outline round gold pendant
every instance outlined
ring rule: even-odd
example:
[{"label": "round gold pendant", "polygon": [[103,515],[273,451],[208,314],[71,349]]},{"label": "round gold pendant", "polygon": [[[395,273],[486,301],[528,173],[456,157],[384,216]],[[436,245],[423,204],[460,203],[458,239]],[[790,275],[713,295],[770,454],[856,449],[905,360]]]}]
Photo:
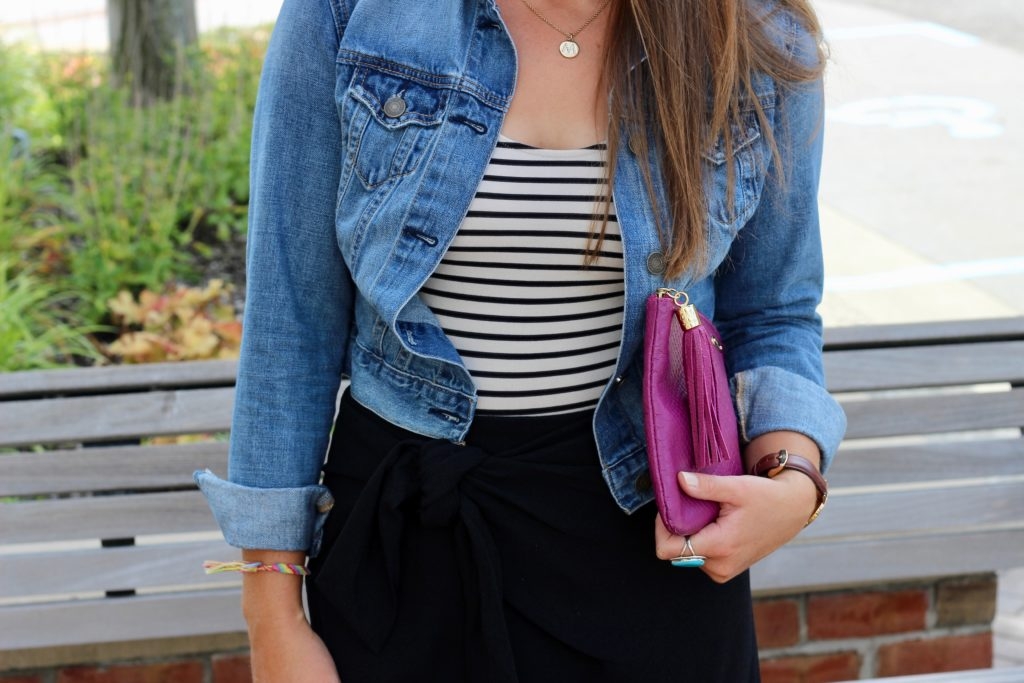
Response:
[{"label": "round gold pendant", "polygon": [[564,40],[559,46],[559,53],[565,58],[570,59],[574,58],[579,54],[580,48],[576,42],[572,40]]}]

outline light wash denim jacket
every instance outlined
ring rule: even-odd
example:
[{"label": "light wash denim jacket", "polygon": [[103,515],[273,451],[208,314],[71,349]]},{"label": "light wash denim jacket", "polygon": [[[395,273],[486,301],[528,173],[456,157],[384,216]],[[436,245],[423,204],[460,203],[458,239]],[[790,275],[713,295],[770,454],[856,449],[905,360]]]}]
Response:
[{"label": "light wash denim jacket", "polygon": [[[257,103],[252,153],[250,221],[247,260],[248,285],[227,481],[207,471],[195,474],[229,543],[239,547],[319,552],[319,529],[331,502],[330,493],[318,482],[330,435],[340,381],[349,375],[355,400],[399,426],[430,437],[461,441],[470,427],[476,403],[475,387],[457,352],[418,293],[456,233],[495,146],[516,82],[517,54],[493,0],[286,0],[269,45]],[[625,254],[625,312],[617,367],[599,402],[593,422],[603,475],[616,502],[629,513],[651,500],[642,417],[641,380],[644,301],[659,286],[686,290],[695,304],[714,320],[722,335],[744,440],[778,429],[806,433],[821,447],[826,467],[845,430],[844,413],[822,387],[820,300],[823,276],[816,198],[820,164],[823,104],[820,83],[784,88],[763,76],[754,84],[780,147],[785,183],[765,182],[773,163],[756,116],[748,105],[733,131],[735,190],[732,207],[727,205],[725,154],[720,143],[706,153],[709,259],[705,271],[667,280],[653,212],[642,178],[641,164],[650,163],[660,190],[657,158],[639,159],[627,143],[618,152],[613,195]],[[815,44],[791,17],[779,13],[770,20],[792,59],[807,59]]]}]

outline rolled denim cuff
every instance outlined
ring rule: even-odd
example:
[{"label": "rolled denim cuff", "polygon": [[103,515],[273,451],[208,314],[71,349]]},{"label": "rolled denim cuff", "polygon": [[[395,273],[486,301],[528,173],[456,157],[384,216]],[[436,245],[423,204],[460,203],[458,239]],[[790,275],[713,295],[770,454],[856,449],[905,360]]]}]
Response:
[{"label": "rolled denim cuff", "polygon": [[763,366],[737,373],[731,380],[731,387],[738,414],[741,440],[746,443],[763,434],[775,431],[794,431],[805,435],[815,441],[821,451],[821,468],[824,473],[829,467],[846,430],[846,417],[841,407],[821,385],[802,376],[775,366]]},{"label": "rolled denim cuff", "polygon": [[206,498],[227,543],[238,548],[306,552],[308,556],[315,557],[320,549],[322,526],[333,504],[333,498],[326,486],[316,485],[288,488],[264,488],[243,486],[219,478],[209,470],[197,470],[192,477]]}]

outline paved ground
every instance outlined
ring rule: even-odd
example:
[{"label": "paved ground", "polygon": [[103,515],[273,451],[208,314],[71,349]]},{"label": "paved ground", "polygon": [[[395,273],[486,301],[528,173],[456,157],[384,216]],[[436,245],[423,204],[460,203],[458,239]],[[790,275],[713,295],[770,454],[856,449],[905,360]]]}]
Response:
[{"label": "paved ground", "polygon": [[[1024,5],[1018,0],[821,0],[817,2],[834,56],[828,77],[828,118],[821,198],[828,279],[822,313],[828,325],[1024,315],[1024,213],[1010,210],[1018,200],[1024,173]],[[102,49],[106,44],[105,0],[34,0],[30,3],[5,2],[0,11],[0,38],[29,40],[51,48]],[[1001,576],[996,649],[997,664],[1024,664],[1024,573],[1022,569]],[[221,25],[249,25],[272,21],[280,0],[196,0],[201,31]]]},{"label": "paved ground", "polygon": [[1003,45],[1019,51],[1024,50],[1024,7],[1019,0],[972,0],[968,3],[961,0],[845,0],[850,3],[886,10],[905,16],[933,22],[981,37],[986,41]]},{"label": "paved ground", "polygon": [[[926,18],[908,17],[841,0],[824,0],[818,3],[831,45],[833,61],[829,76],[826,156],[821,197],[825,211],[824,232],[829,279],[823,313],[828,324],[982,317],[1024,313],[1024,217],[1009,207],[1024,174],[1021,160],[1024,146],[1024,53],[927,20],[923,10],[944,5],[920,0],[899,0],[900,6],[917,8]],[[1024,8],[1017,7],[1017,17],[1024,17]]]}]

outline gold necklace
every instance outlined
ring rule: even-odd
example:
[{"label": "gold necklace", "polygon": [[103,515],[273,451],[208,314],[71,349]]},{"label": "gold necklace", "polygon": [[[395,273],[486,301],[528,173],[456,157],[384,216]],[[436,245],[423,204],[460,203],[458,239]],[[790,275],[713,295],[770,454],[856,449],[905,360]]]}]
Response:
[{"label": "gold necklace", "polygon": [[544,16],[526,0],[522,0],[523,4],[544,23],[562,35],[567,39],[559,44],[559,51],[562,56],[567,59],[573,59],[579,54],[580,48],[579,44],[575,41],[575,37],[590,25],[610,4],[611,0],[606,0],[592,16],[579,28],[575,31],[571,33],[567,32],[555,25]]}]

